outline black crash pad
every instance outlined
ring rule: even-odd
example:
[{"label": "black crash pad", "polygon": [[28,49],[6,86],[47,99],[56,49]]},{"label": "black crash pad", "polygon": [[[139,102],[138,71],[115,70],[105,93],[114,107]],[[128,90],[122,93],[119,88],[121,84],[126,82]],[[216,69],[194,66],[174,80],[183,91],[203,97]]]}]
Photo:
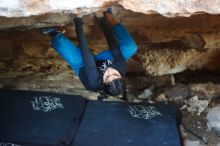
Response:
[{"label": "black crash pad", "polygon": [[74,146],[180,146],[180,140],[177,126],[176,121],[176,115],[175,111],[172,107],[162,104],[150,105],[152,104],[138,104],[130,103],[108,102],[101,102],[91,101],[87,104],[85,112],[76,137],[74,141]]},{"label": "black crash pad", "polygon": [[25,91],[14,91],[0,90],[0,114],[1,118],[0,129],[0,145],[7,145],[13,142],[14,146],[52,146],[57,145],[86,146],[179,146],[180,142],[179,135],[176,124],[176,114],[174,109],[168,105],[158,104],[145,104],[113,102],[86,101],[82,96],[57,94],[43,92]]},{"label": "black crash pad", "polygon": [[77,131],[77,129],[87,101],[80,96],[74,95],[68,95],[48,93],[44,92],[24,91],[12,91],[0,90],[0,114],[1,118],[0,131],[0,143],[7,143],[11,142],[17,144],[28,145],[56,145],[60,143],[65,144],[70,144]]}]

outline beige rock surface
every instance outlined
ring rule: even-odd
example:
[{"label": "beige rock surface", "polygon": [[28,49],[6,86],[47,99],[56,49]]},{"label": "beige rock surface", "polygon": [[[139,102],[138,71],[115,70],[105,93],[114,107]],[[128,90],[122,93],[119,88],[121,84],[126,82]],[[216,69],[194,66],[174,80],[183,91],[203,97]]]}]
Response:
[{"label": "beige rock surface", "polygon": [[175,49],[146,49],[142,55],[142,52],[139,56],[143,64],[144,69],[145,69],[148,74],[157,75],[172,74],[184,71],[185,70],[188,68],[190,68],[192,69],[196,67],[197,69],[202,67],[204,63],[203,60],[205,53],[198,51],[194,49],[185,50]]},{"label": "beige rock surface", "polygon": [[206,12],[212,14],[218,14],[220,11],[219,7],[220,3],[220,1],[215,1],[217,0],[212,1],[200,0],[123,0],[119,2],[124,8],[137,12],[146,13],[144,14],[152,13],[152,11],[153,11],[168,17],[173,16],[188,16],[194,13],[199,12]]},{"label": "beige rock surface", "polygon": [[165,0],[167,1],[161,0],[85,0],[81,1],[75,0],[67,0],[63,1],[57,0],[0,0],[0,16],[13,17],[19,17],[44,14],[45,13],[63,12],[70,13],[82,13],[86,14],[91,13],[103,7],[105,7],[110,3],[116,3],[120,5],[126,9],[129,10],[146,14],[150,14],[154,12],[162,14],[162,15],[170,17],[175,16],[188,16],[195,13],[200,12],[204,12],[212,14],[219,14],[220,10],[219,5],[220,5],[220,1],[216,0],[209,1],[205,0]]}]

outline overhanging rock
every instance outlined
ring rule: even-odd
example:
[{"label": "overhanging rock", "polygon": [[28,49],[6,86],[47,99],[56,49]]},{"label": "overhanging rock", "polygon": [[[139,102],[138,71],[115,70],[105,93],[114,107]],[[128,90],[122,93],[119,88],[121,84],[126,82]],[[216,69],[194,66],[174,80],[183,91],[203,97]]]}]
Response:
[{"label": "overhanging rock", "polygon": [[[132,71],[144,71],[148,74],[155,75],[174,74],[184,71],[188,69],[193,70],[201,70],[203,69],[219,71],[220,67],[218,63],[220,54],[220,8],[218,8],[220,1],[190,0],[127,0],[82,0],[84,1],[70,0],[61,1],[55,0],[0,0],[0,38],[1,36],[0,56],[1,60],[0,65],[1,70],[11,68],[16,70],[24,70],[27,68],[37,71],[46,66],[51,66],[55,70],[62,70],[67,69],[67,65],[63,66],[62,60],[56,60],[56,64],[61,68],[56,68],[55,62],[51,63],[48,59],[49,38],[43,36],[39,33],[38,28],[43,27],[57,27],[69,37],[73,42],[77,42],[73,22],[74,14],[85,15],[83,18],[85,23],[84,28],[87,38],[89,46],[93,52],[97,53],[107,48],[103,33],[99,27],[92,14],[98,11],[100,12],[111,6],[113,9],[114,17],[125,25],[137,43],[138,47],[137,57],[133,58],[136,69],[129,67]],[[7,62],[8,58],[14,61],[8,67]],[[41,60],[35,61],[41,57],[47,60],[48,64]],[[189,17],[178,17],[180,16],[191,16]],[[24,55],[27,57],[25,61]]]},{"label": "overhanging rock", "polygon": [[33,15],[38,15],[48,13],[64,12],[68,13],[72,13],[76,14],[77,13],[88,14],[98,10],[114,4],[118,4],[125,8],[125,9],[146,14],[156,13],[155,12],[168,17],[179,16],[190,16],[191,14],[203,12],[211,14],[220,14],[220,1],[215,0],[211,1],[203,0],[165,0],[167,1],[161,0],[85,0],[81,1],[77,0],[67,0],[63,1],[57,0],[0,0],[0,16],[11,17],[25,17]]}]

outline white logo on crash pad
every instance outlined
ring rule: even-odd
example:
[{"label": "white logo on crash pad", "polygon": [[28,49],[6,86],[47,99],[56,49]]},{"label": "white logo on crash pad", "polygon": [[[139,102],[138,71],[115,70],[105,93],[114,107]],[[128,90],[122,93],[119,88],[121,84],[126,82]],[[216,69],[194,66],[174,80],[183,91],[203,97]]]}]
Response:
[{"label": "white logo on crash pad", "polygon": [[34,99],[35,100],[31,101],[33,108],[33,110],[47,112],[49,112],[56,109],[61,108],[59,109],[64,108],[62,103],[61,102],[60,98],[48,96],[41,96],[39,97],[34,97]]},{"label": "white logo on crash pad", "polygon": [[129,106],[129,109],[128,110],[132,116],[132,117],[146,119],[150,119],[157,116],[162,116],[162,114],[157,110],[156,109],[154,106],[150,106],[138,105],[132,105],[134,106]]},{"label": "white logo on crash pad", "polygon": [[17,144],[11,143],[10,143],[0,142],[0,146],[22,146]]}]

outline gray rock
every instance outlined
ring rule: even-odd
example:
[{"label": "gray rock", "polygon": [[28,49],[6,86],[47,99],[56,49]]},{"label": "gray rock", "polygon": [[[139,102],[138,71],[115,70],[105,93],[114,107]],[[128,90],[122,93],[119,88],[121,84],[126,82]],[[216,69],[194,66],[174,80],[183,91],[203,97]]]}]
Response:
[{"label": "gray rock", "polygon": [[209,102],[208,100],[200,100],[199,101],[198,96],[194,96],[189,99],[184,102],[188,105],[187,107],[187,111],[193,113],[197,113],[195,114],[199,115],[204,111],[207,109]]},{"label": "gray rock", "polygon": [[144,90],[144,92],[138,96],[138,98],[143,99],[151,99],[151,98],[153,95],[154,86],[152,86]]},{"label": "gray rock", "polygon": [[220,135],[220,105],[218,105],[214,107],[208,112],[207,117],[208,125],[219,137]]},{"label": "gray rock", "polygon": [[184,140],[184,146],[200,146],[200,142],[198,141],[196,141]]},{"label": "gray rock", "polygon": [[170,100],[176,100],[174,101],[178,100],[181,100],[186,98],[189,97],[190,93],[190,91],[188,87],[189,86],[187,86],[183,84],[178,84],[180,83],[176,84],[176,86],[169,90],[165,92],[165,94],[168,98]]}]

